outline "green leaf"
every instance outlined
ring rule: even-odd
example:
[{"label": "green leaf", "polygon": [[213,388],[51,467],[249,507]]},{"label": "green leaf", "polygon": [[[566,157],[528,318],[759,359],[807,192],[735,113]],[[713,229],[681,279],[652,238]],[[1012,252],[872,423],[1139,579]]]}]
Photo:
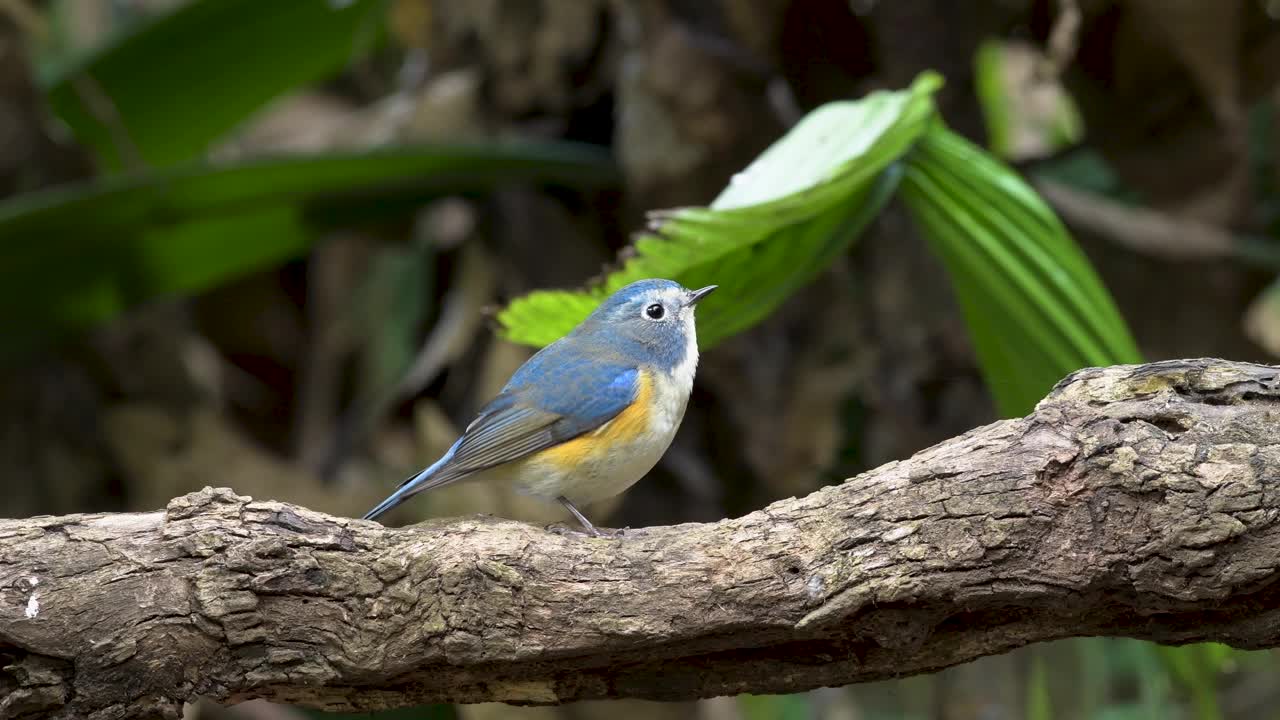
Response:
[{"label": "green leaf", "polygon": [[989,39],[979,45],[974,57],[974,83],[979,105],[985,118],[989,150],[998,157],[1009,159],[1032,152],[1036,154],[1050,154],[1080,141],[1084,133],[1083,120],[1072,98],[1059,86],[1060,94],[1044,95],[1052,90],[1048,80],[1037,79],[1030,65],[1044,60],[1003,40]]},{"label": "green leaf", "polygon": [[358,344],[360,356],[360,369],[355,394],[359,404],[372,404],[380,397],[393,392],[411,365],[420,345],[419,331],[430,310],[429,302],[432,294],[434,252],[429,242],[416,242],[378,249],[366,275],[361,281],[354,299],[353,330],[364,340]]},{"label": "green leaf", "polygon": [[1109,640],[1105,638],[1076,638],[1062,642],[1070,644],[1076,660],[1075,664],[1079,679],[1074,689],[1077,707],[1082,717],[1094,717],[1105,703],[1109,681],[1113,674],[1108,665]]},{"label": "green leaf", "polygon": [[974,83],[980,109],[984,117],[990,151],[1000,157],[1009,157],[1014,149],[1013,128],[1015,109],[1007,91],[1004,65],[1006,61],[1003,41],[988,39],[980,44],[974,56]]},{"label": "green leaf", "polygon": [[654,214],[653,232],[639,236],[630,259],[596,286],[578,291],[539,291],[516,300],[498,316],[508,340],[535,346],[547,345],[567,333],[609,294],[632,281],[650,277],[669,278],[692,288],[715,283],[722,288],[698,306],[699,345],[706,349],[760,321],[843,252],[888,201],[902,174],[895,164],[923,132],[934,113],[932,96],[942,83],[937,74],[925,73],[906,91],[873,93],[862,100],[832,103],[813,111],[739,175],[709,207],[677,209]]},{"label": "green leaf", "polygon": [[607,184],[615,181],[615,169],[605,153],[582,146],[558,143],[384,147],[373,151],[266,159],[231,167],[198,166],[171,170],[142,178],[114,177],[81,186],[19,196],[0,204],[0,325],[6,327],[0,357],[9,356],[110,318],[133,305],[158,296],[197,292],[225,281],[302,255],[327,227],[407,212],[440,194],[482,191],[513,182],[543,182],[577,187]]},{"label": "green leaf", "polygon": [[294,710],[305,717],[315,720],[455,720],[457,713],[454,706],[445,704],[438,704],[373,712],[349,713],[333,713],[320,710],[304,708],[295,708]]},{"label": "green leaf", "polygon": [[94,149],[106,168],[126,168],[138,161],[150,166],[166,166],[200,157],[211,143],[241,123],[251,113],[287,90],[327,78],[373,47],[382,35],[381,20],[386,0],[353,0],[344,3],[327,0],[193,0],[173,11],[144,22],[101,47],[50,72],[44,83],[52,109],[69,125],[81,142]]},{"label": "green leaf", "polygon": [[1170,693],[1171,688],[1170,675],[1161,665],[1156,651],[1157,645],[1149,642],[1130,639],[1112,639],[1113,647],[1123,655],[1128,655],[1128,660],[1134,668],[1134,674],[1137,681],[1139,700],[1147,720],[1163,720],[1170,717],[1174,704],[1171,700]]},{"label": "green leaf", "polygon": [[808,720],[815,715],[812,701],[807,694],[800,693],[787,695],[755,695],[745,694],[738,697],[738,704],[743,720]]},{"label": "green leaf", "polygon": [[1166,716],[1153,716],[1147,705],[1143,703],[1133,702],[1126,702],[1112,705],[1098,711],[1096,715],[1092,716],[1092,720],[1163,720]]},{"label": "green leaf", "polygon": [[1027,694],[1025,715],[1028,720],[1053,720],[1054,714],[1044,657],[1036,653],[1033,658],[1030,676],[1026,690]]},{"label": "green leaf", "polygon": [[1223,665],[1230,656],[1230,647],[1212,642],[1175,647],[1167,646],[1157,646],[1157,652],[1166,669],[1190,694],[1195,708],[1197,720],[1220,720],[1223,716],[1218,701],[1218,681]]},{"label": "green leaf", "polygon": [[1051,210],[1013,171],[939,123],[930,128],[909,157],[902,197],[950,274],[981,365],[1000,412],[1007,417],[1025,414],[1064,376],[1080,367],[1140,362],[1141,356],[1110,296],[1089,263]]}]

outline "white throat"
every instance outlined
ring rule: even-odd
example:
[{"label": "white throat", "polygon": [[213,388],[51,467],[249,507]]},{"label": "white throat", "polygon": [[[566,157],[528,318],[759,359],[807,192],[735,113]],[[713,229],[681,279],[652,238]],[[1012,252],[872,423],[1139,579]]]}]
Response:
[{"label": "white throat", "polygon": [[695,307],[682,307],[687,295],[683,290],[672,288],[661,293],[661,298],[668,307],[680,307],[680,329],[685,339],[684,355],[672,370],[669,378],[668,389],[673,398],[679,405],[679,414],[683,414],[683,406],[691,392],[699,358],[697,343],[695,313]]},{"label": "white throat", "polygon": [[699,353],[697,345],[696,326],[693,308],[686,310],[682,319],[684,332],[686,340],[684,356],[672,371],[672,378],[675,385],[686,397],[691,391],[699,357]]}]

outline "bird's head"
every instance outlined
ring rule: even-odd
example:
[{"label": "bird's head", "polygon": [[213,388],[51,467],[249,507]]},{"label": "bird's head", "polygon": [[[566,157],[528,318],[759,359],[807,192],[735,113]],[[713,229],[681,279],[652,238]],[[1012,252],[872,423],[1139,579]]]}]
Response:
[{"label": "bird's head", "polygon": [[696,353],[695,306],[718,287],[713,285],[696,290],[690,290],[675,282],[663,279],[648,279],[631,283],[612,294],[582,323],[581,331],[643,363],[674,368],[686,358],[690,348]]}]

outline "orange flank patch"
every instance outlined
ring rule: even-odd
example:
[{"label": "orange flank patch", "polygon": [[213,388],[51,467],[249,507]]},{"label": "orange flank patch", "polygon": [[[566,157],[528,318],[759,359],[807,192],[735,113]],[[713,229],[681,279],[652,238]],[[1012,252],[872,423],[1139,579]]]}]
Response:
[{"label": "orange flank patch", "polygon": [[599,427],[564,443],[540,452],[535,456],[538,460],[569,468],[576,467],[591,457],[608,453],[614,447],[628,443],[648,431],[653,397],[652,381],[648,371],[641,369],[637,378],[637,392],[633,402],[612,419]]}]

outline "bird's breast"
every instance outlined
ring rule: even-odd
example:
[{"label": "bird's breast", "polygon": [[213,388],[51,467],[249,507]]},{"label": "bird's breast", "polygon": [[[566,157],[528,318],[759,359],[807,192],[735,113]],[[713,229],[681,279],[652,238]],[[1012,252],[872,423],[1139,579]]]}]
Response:
[{"label": "bird's breast", "polygon": [[588,504],[623,492],[650,471],[665,453],[680,426],[691,390],[669,374],[642,368],[638,378],[635,400],[615,417],[597,429],[531,456],[515,474],[514,481],[521,491],[551,499],[562,495],[577,503]]}]

